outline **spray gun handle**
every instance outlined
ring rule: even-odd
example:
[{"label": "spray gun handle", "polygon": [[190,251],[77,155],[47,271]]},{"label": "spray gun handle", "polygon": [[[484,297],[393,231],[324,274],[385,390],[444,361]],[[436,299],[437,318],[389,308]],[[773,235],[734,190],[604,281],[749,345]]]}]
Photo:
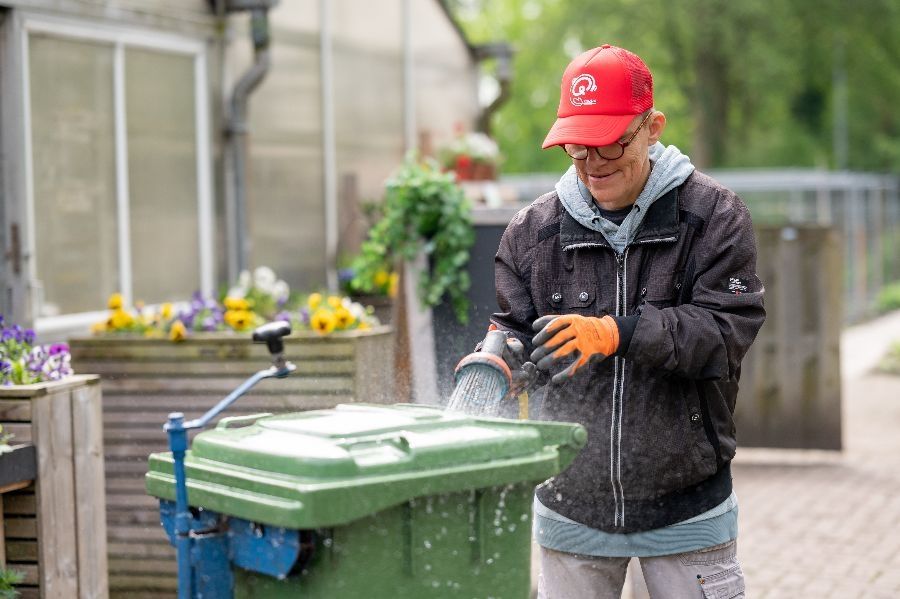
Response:
[{"label": "spray gun handle", "polygon": [[283,338],[291,333],[291,326],[289,322],[282,320],[263,325],[254,330],[252,337],[253,342],[258,343],[266,343],[268,350],[273,357],[273,361],[277,366],[283,362],[284,344]]}]

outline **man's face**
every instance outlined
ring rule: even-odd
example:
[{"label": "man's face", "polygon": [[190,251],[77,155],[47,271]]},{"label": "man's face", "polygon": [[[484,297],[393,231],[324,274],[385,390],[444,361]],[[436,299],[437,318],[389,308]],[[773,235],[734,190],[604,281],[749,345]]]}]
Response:
[{"label": "man's face", "polygon": [[[594,149],[590,148],[586,159],[580,160],[573,159],[578,175],[600,207],[611,210],[624,208],[634,203],[646,183],[650,170],[648,148],[658,140],[665,125],[665,116],[659,111],[653,113],[631,142],[626,147],[622,156],[614,161],[601,158]],[[619,141],[626,141],[638,127],[643,119],[639,114],[632,122],[621,137]]]}]

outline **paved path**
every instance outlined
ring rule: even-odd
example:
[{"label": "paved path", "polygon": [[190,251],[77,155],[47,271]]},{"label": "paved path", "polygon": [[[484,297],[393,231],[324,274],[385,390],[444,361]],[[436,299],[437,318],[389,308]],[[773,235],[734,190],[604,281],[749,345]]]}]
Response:
[{"label": "paved path", "polygon": [[837,598],[900,599],[900,377],[871,373],[891,340],[900,340],[900,311],[846,331],[842,334],[844,452],[740,449],[734,465],[734,478],[740,504],[739,556],[746,576],[749,598]]}]

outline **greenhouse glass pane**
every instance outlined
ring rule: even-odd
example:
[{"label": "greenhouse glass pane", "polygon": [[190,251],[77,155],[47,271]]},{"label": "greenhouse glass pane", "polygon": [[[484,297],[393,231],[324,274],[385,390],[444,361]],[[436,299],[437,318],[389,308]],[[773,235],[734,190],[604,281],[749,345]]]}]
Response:
[{"label": "greenhouse glass pane", "polygon": [[66,40],[33,33],[29,39],[29,67],[35,239],[37,276],[43,286],[43,300],[40,317],[104,309],[107,297],[119,286],[116,218],[113,95],[113,48],[107,45]]},{"label": "greenhouse glass pane", "polygon": [[140,49],[128,48],[125,55],[125,83],[133,292],[134,299],[152,303],[187,298],[200,287],[194,74],[193,57]]}]

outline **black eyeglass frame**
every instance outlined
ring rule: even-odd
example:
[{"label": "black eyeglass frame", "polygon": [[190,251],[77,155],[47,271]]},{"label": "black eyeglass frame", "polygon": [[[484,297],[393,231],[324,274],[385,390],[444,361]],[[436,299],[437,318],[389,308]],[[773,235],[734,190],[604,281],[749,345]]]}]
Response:
[{"label": "black eyeglass frame", "polygon": [[[565,153],[571,158],[575,160],[587,160],[589,153],[589,149],[593,148],[599,157],[605,160],[616,160],[620,158],[624,155],[626,147],[632,143],[641,129],[652,115],[654,111],[651,110],[644,118],[628,139],[624,142],[618,141],[608,145],[600,147],[596,146],[587,146],[579,144],[564,144],[562,147]],[[600,150],[612,148],[618,145],[619,153],[613,157],[605,155]],[[579,157],[570,152],[569,148],[578,149],[575,153],[581,156]]]}]

